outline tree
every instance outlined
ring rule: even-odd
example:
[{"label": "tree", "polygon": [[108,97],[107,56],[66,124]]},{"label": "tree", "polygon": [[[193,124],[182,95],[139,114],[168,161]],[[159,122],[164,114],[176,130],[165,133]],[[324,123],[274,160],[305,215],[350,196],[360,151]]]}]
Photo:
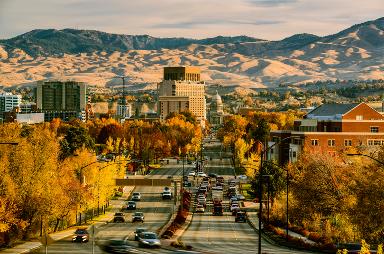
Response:
[{"label": "tree", "polygon": [[84,147],[90,149],[94,149],[94,141],[92,137],[90,136],[85,128],[80,126],[71,126],[66,129],[64,137],[60,143],[61,145],[61,157],[62,159],[74,154],[77,150],[82,148]]}]

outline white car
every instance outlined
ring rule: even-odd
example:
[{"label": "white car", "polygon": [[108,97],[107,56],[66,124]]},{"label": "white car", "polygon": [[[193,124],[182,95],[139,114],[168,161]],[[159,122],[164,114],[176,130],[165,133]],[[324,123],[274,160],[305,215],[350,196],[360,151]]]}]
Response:
[{"label": "white car", "polygon": [[200,177],[207,177],[207,175],[203,172],[198,172],[197,176]]},{"label": "white car", "polygon": [[205,209],[203,205],[199,204],[196,206],[196,208],[195,212],[199,212],[204,213],[205,211]]},{"label": "white car", "polygon": [[233,203],[230,208],[230,211],[233,212],[235,210],[239,210],[240,208],[238,204],[234,203]]},{"label": "white car", "polygon": [[189,172],[188,176],[195,176],[196,175],[195,171],[190,171],[192,172]]},{"label": "white car", "polygon": [[247,180],[247,176],[245,175],[240,175],[239,174],[238,179],[243,180]]}]

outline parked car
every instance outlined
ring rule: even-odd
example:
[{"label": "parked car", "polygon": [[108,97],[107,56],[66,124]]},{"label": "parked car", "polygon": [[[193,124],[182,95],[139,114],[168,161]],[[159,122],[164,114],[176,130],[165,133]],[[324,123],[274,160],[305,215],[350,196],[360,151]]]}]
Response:
[{"label": "parked car", "polygon": [[156,234],[157,233],[151,232],[143,232],[138,235],[139,246],[142,247],[160,247],[161,245],[161,243]]},{"label": "parked car", "polygon": [[124,213],[120,212],[116,213],[114,215],[113,221],[114,223],[125,222],[125,217]]},{"label": "parked car", "polygon": [[246,222],[247,220],[247,215],[246,213],[242,211],[239,211],[236,213],[235,222]]},{"label": "parked car", "polygon": [[134,201],[140,201],[141,199],[141,194],[138,192],[134,192],[132,195],[131,200]]},{"label": "parked car", "polygon": [[146,229],[148,228],[136,228],[135,232],[134,233],[135,237],[135,241],[138,241],[139,237],[139,234],[145,232],[149,231]]},{"label": "parked car", "polygon": [[127,241],[126,240],[122,240],[118,239],[120,240],[110,240],[104,245],[102,249],[110,253],[123,253],[128,254],[133,253],[137,253],[137,251],[133,246],[129,245]]},{"label": "parked car", "polygon": [[190,171],[188,175],[189,176],[196,176],[196,172],[194,171]]},{"label": "parked car", "polygon": [[141,221],[143,224],[144,220],[144,214],[141,212],[135,212],[132,216],[132,222]]},{"label": "parked car", "polygon": [[85,229],[87,228],[78,228],[74,233],[73,237],[72,238],[72,242],[88,242],[89,240],[89,234],[87,230]]},{"label": "parked car", "polygon": [[129,210],[135,210],[136,208],[136,202],[134,201],[128,201],[126,209]]}]

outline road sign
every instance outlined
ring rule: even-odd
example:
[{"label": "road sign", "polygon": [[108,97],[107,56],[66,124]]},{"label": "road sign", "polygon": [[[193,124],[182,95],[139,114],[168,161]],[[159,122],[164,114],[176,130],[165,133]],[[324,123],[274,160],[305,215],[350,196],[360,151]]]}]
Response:
[{"label": "road sign", "polygon": [[164,179],[146,178],[147,179],[141,178],[131,178],[127,179],[116,179],[116,185],[119,186],[171,186],[172,182],[172,180],[170,179]]}]

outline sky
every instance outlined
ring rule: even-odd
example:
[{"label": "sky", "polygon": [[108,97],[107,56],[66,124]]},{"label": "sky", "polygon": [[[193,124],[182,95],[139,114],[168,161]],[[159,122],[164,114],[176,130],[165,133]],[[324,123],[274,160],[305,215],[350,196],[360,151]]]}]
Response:
[{"label": "sky", "polygon": [[157,37],[173,37],[206,38],[220,35],[227,36],[245,35],[261,39],[276,40],[282,39],[297,33],[309,33],[321,36],[336,33],[352,25],[379,18],[384,16],[384,0],[0,0],[0,39],[8,39],[34,29],[45,29],[49,28],[62,29],[67,28],[99,30],[110,33],[127,34],[147,34]]}]

